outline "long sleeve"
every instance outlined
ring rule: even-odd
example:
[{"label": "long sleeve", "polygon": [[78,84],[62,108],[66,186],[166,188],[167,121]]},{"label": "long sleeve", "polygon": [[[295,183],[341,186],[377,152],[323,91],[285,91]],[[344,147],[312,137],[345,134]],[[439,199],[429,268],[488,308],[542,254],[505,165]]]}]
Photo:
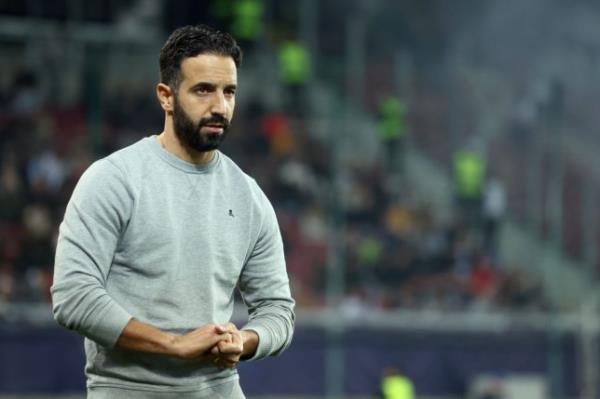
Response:
[{"label": "long sleeve", "polygon": [[248,308],[249,316],[248,323],[241,329],[250,329],[256,331],[259,337],[259,344],[256,352],[252,359],[258,359],[279,354],[290,345],[292,339],[295,319],[294,308],[295,303],[291,296],[286,268],[282,241],[275,213],[267,198],[261,193],[263,208],[262,225],[258,239],[245,266],[240,278],[240,289],[244,300]]},{"label": "long sleeve", "polygon": [[122,233],[127,226],[133,205],[133,195],[126,182],[124,173],[109,160],[105,159],[93,164],[82,176],[76,187],[66,210],[64,219],[60,227],[56,253],[53,285],[51,289],[54,316],[58,323],[67,328],[74,330],[106,347],[114,346],[131,315],[109,296],[106,285],[113,258]]}]

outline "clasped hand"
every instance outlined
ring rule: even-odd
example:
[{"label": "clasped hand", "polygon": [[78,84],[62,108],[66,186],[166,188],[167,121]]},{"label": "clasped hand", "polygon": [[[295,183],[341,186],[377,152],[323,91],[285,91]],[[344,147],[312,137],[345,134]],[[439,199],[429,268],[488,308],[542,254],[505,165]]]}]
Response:
[{"label": "clasped hand", "polygon": [[242,333],[232,322],[222,326],[210,324],[198,328],[184,335],[175,338],[176,352],[179,358],[202,360],[207,361],[220,368],[234,368],[240,360],[243,353],[244,345]]},{"label": "clasped hand", "polygon": [[217,367],[226,368],[234,368],[240,360],[243,353],[244,345],[242,333],[233,323],[229,323],[224,326],[216,326],[218,332],[222,333],[223,339],[211,348],[210,353],[212,357],[212,361]]}]

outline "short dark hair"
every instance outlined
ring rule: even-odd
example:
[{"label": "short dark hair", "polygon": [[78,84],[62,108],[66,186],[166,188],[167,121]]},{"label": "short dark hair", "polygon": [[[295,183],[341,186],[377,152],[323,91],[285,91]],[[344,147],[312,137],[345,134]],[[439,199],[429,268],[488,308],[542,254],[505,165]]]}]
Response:
[{"label": "short dark hair", "polygon": [[240,67],[242,60],[242,52],[235,40],[230,34],[222,32],[205,25],[188,25],[176,29],[169,37],[160,51],[160,76],[161,82],[170,86],[173,90],[177,90],[179,84],[181,72],[181,63],[186,58],[194,57],[201,54],[212,54],[222,56],[228,56],[232,58],[237,68]]}]

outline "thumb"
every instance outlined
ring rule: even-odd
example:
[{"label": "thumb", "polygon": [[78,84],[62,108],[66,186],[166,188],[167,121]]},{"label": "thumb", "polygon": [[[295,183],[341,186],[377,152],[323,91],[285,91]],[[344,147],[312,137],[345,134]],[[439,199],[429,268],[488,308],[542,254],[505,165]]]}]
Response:
[{"label": "thumb", "polygon": [[209,342],[208,340],[207,345],[210,349],[211,348],[215,346],[220,342],[222,341],[222,335],[213,335],[209,337]]},{"label": "thumb", "polygon": [[225,326],[219,325],[217,325],[216,324],[215,329],[218,334],[223,334],[228,332],[228,330]]}]

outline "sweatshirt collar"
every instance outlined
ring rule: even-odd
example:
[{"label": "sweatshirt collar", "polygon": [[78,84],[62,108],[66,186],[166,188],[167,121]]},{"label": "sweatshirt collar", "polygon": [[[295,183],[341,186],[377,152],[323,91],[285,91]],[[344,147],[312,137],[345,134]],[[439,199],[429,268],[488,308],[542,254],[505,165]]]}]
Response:
[{"label": "sweatshirt collar", "polygon": [[187,173],[209,173],[217,166],[220,161],[220,152],[217,150],[212,160],[206,164],[194,164],[181,159],[164,149],[157,141],[157,135],[153,135],[145,138],[145,139],[153,152],[170,165]]}]

